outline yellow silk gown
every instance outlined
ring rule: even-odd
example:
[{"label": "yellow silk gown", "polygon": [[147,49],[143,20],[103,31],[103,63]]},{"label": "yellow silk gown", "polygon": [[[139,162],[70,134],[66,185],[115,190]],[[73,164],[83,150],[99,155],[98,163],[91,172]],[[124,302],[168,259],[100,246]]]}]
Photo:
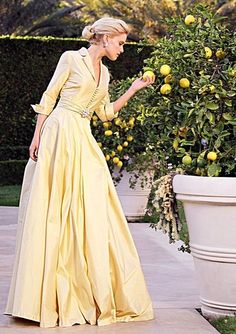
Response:
[{"label": "yellow silk gown", "polygon": [[[29,319],[39,322],[40,327],[69,326],[76,324],[107,325],[115,322],[147,320],[153,318],[153,308],[146,286],[138,255],[123,212],[104,156],[91,132],[90,119],[94,110],[102,121],[112,120],[116,116],[108,93],[109,73],[106,67],[100,62],[101,74],[99,84],[96,84],[92,62],[86,47],[76,51],[66,51],[62,55],[52,78],[39,103],[32,106],[37,113],[49,115],[42,127],[37,163],[29,159],[25,170],[20,201],[14,266],[5,314]],[[60,94],[60,98],[55,108],[56,99]],[[90,111],[89,115],[84,110]]]}]

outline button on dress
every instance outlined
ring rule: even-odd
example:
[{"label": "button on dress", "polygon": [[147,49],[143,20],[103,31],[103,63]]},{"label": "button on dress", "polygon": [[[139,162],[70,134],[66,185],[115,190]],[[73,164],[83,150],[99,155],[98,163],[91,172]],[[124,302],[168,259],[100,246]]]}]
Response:
[{"label": "button on dress", "polygon": [[92,61],[86,48],[74,51],[67,51],[62,54],[50,83],[42,96],[40,103],[32,106],[37,113],[48,115],[42,127],[37,162],[29,159],[25,169],[19,208],[14,266],[5,314],[28,319],[39,322],[40,327],[71,326],[75,324],[107,325],[112,323],[153,319],[153,308],[146,286],[138,255],[104,156],[91,132],[90,120],[94,111],[103,122],[117,117],[108,94],[109,73],[106,67],[100,62],[100,81],[96,83]]}]

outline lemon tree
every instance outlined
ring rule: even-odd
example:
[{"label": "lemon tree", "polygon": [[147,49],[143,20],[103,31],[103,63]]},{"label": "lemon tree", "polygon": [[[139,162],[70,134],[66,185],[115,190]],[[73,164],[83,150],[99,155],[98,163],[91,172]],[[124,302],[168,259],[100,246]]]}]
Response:
[{"label": "lemon tree", "polygon": [[155,123],[153,141],[156,157],[159,162],[159,172],[163,175],[171,169],[181,168],[186,174],[206,176],[236,176],[236,62],[236,33],[223,26],[219,17],[215,14],[208,11],[207,7],[199,5],[187,12],[186,17],[166,20],[169,26],[169,35],[155,43],[155,49],[150,58],[145,60],[145,66],[152,69],[156,77],[155,86],[145,92],[144,101],[144,110],[141,114],[137,104],[138,120],[145,122],[150,118]]}]

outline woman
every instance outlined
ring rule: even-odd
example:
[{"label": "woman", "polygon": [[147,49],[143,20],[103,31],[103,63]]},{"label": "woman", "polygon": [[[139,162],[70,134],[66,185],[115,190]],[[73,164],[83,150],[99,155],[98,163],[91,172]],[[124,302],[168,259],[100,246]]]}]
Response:
[{"label": "woman", "polygon": [[[68,326],[79,324],[104,325],[124,321],[148,320],[153,318],[153,311],[150,298],[145,283],[137,252],[112,181],[103,153],[91,133],[90,120],[94,110],[102,121],[112,120],[129,99],[139,90],[153,83],[152,79],[137,79],[125,93],[112,104],[109,100],[108,88],[109,74],[101,60],[105,56],[114,61],[122,53],[129,29],[124,21],[111,18],[102,18],[83,30],[83,37],[87,38],[91,45],[88,49],[82,48],[76,51],[67,51],[62,54],[54,74],[38,105],[32,105],[38,116],[35,131],[30,148],[30,158],[26,167],[22,188],[19,212],[15,260],[13,274],[5,314],[25,318],[39,322],[41,327]],[[61,96],[58,103],[54,109],[59,92]]]}]

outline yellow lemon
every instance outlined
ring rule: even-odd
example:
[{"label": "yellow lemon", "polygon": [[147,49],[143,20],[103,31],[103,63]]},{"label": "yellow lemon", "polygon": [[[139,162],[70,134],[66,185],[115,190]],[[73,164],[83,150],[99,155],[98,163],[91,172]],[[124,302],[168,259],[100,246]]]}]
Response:
[{"label": "yellow lemon", "polygon": [[128,142],[126,140],[123,144],[124,147],[127,147],[128,146]]},{"label": "yellow lemon", "polygon": [[181,80],[180,78],[179,85],[183,88],[188,88],[190,85],[190,81],[186,78],[182,78]]},{"label": "yellow lemon", "polygon": [[212,50],[208,47],[206,47],[204,48],[205,52],[205,57],[208,59],[212,57]]},{"label": "yellow lemon", "polygon": [[128,123],[130,126],[134,126],[134,122],[131,118],[128,122]]},{"label": "yellow lemon", "polygon": [[94,127],[97,127],[97,121],[93,121],[92,123]]},{"label": "yellow lemon", "polygon": [[92,115],[92,119],[95,121],[99,119],[98,118],[95,114],[93,117]]},{"label": "yellow lemon", "polygon": [[105,136],[110,136],[114,133],[110,130],[106,130],[105,132]]},{"label": "yellow lemon", "polygon": [[121,119],[120,118],[116,118],[114,122],[116,124],[114,125],[118,125],[117,126],[121,124]]},{"label": "yellow lemon", "polygon": [[165,64],[166,65],[162,65],[160,69],[160,73],[164,76],[165,76],[169,75],[171,71],[171,67],[170,66]]},{"label": "yellow lemon", "polygon": [[186,25],[190,25],[194,23],[195,21],[195,17],[192,15],[187,15],[185,18],[185,23]]},{"label": "yellow lemon", "polygon": [[160,90],[161,94],[166,95],[170,93],[171,92],[171,88],[170,84],[165,84],[161,86]]},{"label": "yellow lemon", "polygon": [[105,157],[106,161],[110,160],[110,155],[108,153]]},{"label": "yellow lemon", "polygon": [[133,140],[133,136],[131,135],[130,134],[127,138],[127,141],[132,141]]},{"label": "yellow lemon", "polygon": [[224,58],[226,54],[225,51],[221,50],[223,49],[221,48],[217,50],[216,53],[216,57],[219,59],[223,59]]},{"label": "yellow lemon", "polygon": [[214,85],[210,85],[209,90],[210,88],[210,93],[214,93],[215,91],[215,86]]},{"label": "yellow lemon", "polygon": [[173,148],[176,150],[178,148],[179,144],[179,140],[178,139],[174,139],[173,144]]},{"label": "yellow lemon", "polygon": [[117,165],[120,169],[122,167],[123,163],[122,161],[118,161]]},{"label": "yellow lemon", "polygon": [[135,117],[133,116],[132,116],[128,119],[134,121],[135,121]]},{"label": "yellow lemon", "polygon": [[101,148],[102,147],[102,143],[100,142],[98,142],[98,146]]},{"label": "yellow lemon", "polygon": [[118,157],[114,157],[113,160],[113,161],[116,165],[119,161],[119,158]]},{"label": "yellow lemon", "polygon": [[190,165],[192,163],[192,159],[191,156],[187,155],[185,155],[182,159],[182,163],[185,165]]},{"label": "yellow lemon", "polygon": [[155,75],[153,71],[149,70],[145,72],[144,73],[142,77],[142,78],[145,82],[146,81],[148,76],[150,79],[154,79],[155,77]]},{"label": "yellow lemon", "polygon": [[108,122],[104,122],[103,125],[104,128],[107,129],[109,128],[109,123]]},{"label": "yellow lemon", "polygon": [[123,146],[122,145],[118,145],[117,148],[118,151],[122,151],[123,150]]},{"label": "yellow lemon", "polygon": [[171,82],[172,82],[173,78],[171,74],[167,75],[164,79],[164,82],[167,84]]},{"label": "yellow lemon", "polygon": [[112,158],[113,157],[116,155],[115,151],[112,151],[111,154]]},{"label": "yellow lemon", "polygon": [[213,151],[209,152],[207,155],[207,159],[213,161],[215,161],[217,158],[217,154]]}]

